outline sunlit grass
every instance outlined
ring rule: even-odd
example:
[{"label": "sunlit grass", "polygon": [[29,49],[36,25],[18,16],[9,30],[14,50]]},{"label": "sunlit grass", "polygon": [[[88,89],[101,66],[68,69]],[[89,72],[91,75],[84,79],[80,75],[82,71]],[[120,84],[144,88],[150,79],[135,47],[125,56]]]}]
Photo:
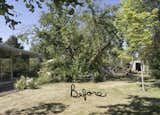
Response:
[{"label": "sunlit grass", "polygon": [[[10,110],[9,112],[14,113],[18,112],[21,114],[26,114],[34,113],[36,114],[44,109],[45,109],[45,114],[49,114],[53,113],[56,114],[56,112],[65,115],[79,115],[84,114],[84,115],[97,113],[98,114],[110,112],[108,113],[111,114],[117,111],[111,107],[112,108],[106,106],[109,106],[114,105],[114,106],[119,108],[119,104],[121,104],[120,109],[121,107],[125,110],[125,106],[126,107],[126,111],[121,111],[123,113],[130,111],[128,112],[138,112],[138,113],[142,112],[142,114],[146,112],[146,108],[144,110],[143,107],[149,107],[153,108],[153,109],[147,111],[150,112],[154,112],[152,111],[159,112],[159,107],[156,103],[156,109],[155,107],[154,109],[155,99],[157,104],[158,103],[160,102],[160,88],[156,85],[154,84],[158,82],[145,82],[146,90],[146,92],[142,92],[141,86],[140,82],[117,81],[107,81],[109,82],[95,83],[90,82],[88,83],[75,83],[76,89],[77,91],[81,91],[84,87],[86,90],[95,91],[106,92],[108,96],[104,97],[99,97],[94,95],[90,96],[87,96],[87,100],[85,102],[83,97],[78,98],[74,98],[70,96],[70,89],[71,83],[56,83],[44,85],[39,89],[33,90],[26,90],[14,93],[1,97],[0,98],[0,106],[1,110],[0,110],[2,113],[7,111]],[[133,107],[138,106],[142,107],[142,111]],[[99,106],[105,106],[105,108],[99,108]],[[38,109],[33,109],[32,107],[36,108]]]}]

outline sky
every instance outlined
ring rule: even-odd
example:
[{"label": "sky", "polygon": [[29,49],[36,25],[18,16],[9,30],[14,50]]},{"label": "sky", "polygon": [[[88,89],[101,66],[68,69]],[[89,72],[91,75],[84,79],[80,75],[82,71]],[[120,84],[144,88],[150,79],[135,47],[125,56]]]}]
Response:
[{"label": "sky", "polygon": [[[7,40],[11,35],[17,35],[21,33],[23,33],[29,29],[31,29],[34,25],[38,25],[38,22],[40,17],[42,13],[43,12],[47,12],[47,8],[44,4],[42,9],[36,8],[34,13],[29,12],[28,9],[26,9],[24,4],[23,4],[22,0],[19,0],[19,2],[15,2],[15,0],[7,0],[8,3],[14,5],[15,9],[13,10],[15,11],[17,15],[16,19],[19,21],[21,21],[21,24],[18,24],[15,28],[15,30],[10,29],[5,23],[4,17],[0,16],[0,37],[4,38],[3,39],[3,42]],[[104,6],[104,4],[116,4],[120,2],[120,0],[99,0],[99,4],[102,6]],[[22,44],[24,45],[26,50],[29,50],[29,46],[26,44]]]}]

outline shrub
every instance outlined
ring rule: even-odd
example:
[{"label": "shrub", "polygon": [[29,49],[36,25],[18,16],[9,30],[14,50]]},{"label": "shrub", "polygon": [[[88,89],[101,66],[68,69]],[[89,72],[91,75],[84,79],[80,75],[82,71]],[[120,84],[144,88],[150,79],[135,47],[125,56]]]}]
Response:
[{"label": "shrub", "polygon": [[[37,79],[37,84],[40,85],[47,83],[49,83],[53,80],[52,79],[51,73],[47,72],[45,73],[44,71],[40,71],[39,76]],[[47,74],[46,75],[46,73],[47,73]]]},{"label": "shrub", "polygon": [[26,78],[23,76],[21,76],[19,80],[17,80],[15,84],[15,88],[19,90],[23,90],[27,88],[26,82]]},{"label": "shrub", "polygon": [[95,76],[94,81],[97,82],[103,82],[104,81],[104,77],[100,76]]},{"label": "shrub", "polygon": [[[160,68],[158,69],[151,69],[151,76],[152,76],[156,79],[160,79]],[[158,68],[158,67],[157,66],[157,68]]]},{"label": "shrub", "polygon": [[41,84],[39,85],[43,84],[53,82],[65,81],[66,74],[68,74],[68,67],[64,67],[64,64],[62,59],[60,58],[61,59],[56,58],[58,59],[52,59],[47,61],[43,63],[42,62],[42,66],[39,72],[38,71],[39,75],[39,76],[37,80],[38,84]]},{"label": "shrub", "polygon": [[160,48],[157,48],[151,47],[147,53],[147,57],[146,55],[145,58],[146,56],[149,63],[149,67],[151,71],[151,76],[157,79],[160,79]]},{"label": "shrub", "polygon": [[97,72],[95,72],[94,75],[94,81],[97,82],[103,82],[104,81],[104,77],[102,76]]},{"label": "shrub", "polygon": [[27,88],[32,89],[37,89],[38,88],[38,84],[36,82],[33,78],[27,78],[26,82]]},{"label": "shrub", "polygon": [[[62,81],[69,82],[85,82],[89,81],[93,79],[93,76],[92,79],[90,79],[87,77],[85,76],[91,76],[89,75],[95,76],[95,80],[96,82],[100,82],[105,80],[104,77],[104,72],[98,71],[99,67],[100,69],[99,64],[91,64],[93,65],[88,64],[88,60],[86,59],[81,59],[81,57],[75,57],[72,60],[67,57],[63,56],[56,57],[56,56],[52,59],[48,60],[42,63],[41,70],[40,68],[38,82],[40,84],[48,83],[49,82],[58,82]],[[95,75],[91,75],[94,73],[95,73]],[[101,66],[103,66],[102,64]]]},{"label": "shrub", "polygon": [[34,89],[38,88],[38,86],[34,79],[32,78],[27,78],[29,77],[25,78],[24,76],[21,76],[19,80],[17,80],[15,84],[15,88],[18,90],[23,90],[28,88],[29,89]]},{"label": "shrub", "polygon": [[29,76],[34,76],[34,79],[36,77],[37,79],[38,75],[38,71],[40,70],[40,64],[38,60],[36,59],[30,59],[30,63]]}]

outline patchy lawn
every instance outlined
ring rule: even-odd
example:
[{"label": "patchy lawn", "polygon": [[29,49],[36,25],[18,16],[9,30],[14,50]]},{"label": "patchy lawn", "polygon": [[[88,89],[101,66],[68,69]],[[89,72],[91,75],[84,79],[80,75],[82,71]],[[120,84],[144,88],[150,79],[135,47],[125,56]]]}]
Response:
[{"label": "patchy lawn", "polygon": [[71,83],[57,83],[45,85],[39,89],[31,90],[27,90],[16,92],[0,97],[0,114],[13,115],[47,115],[59,114],[66,115],[97,115],[116,114],[120,115],[127,114],[125,115],[136,114],[145,114],[152,115],[150,114],[158,115],[160,112],[160,82],[150,81],[146,83],[146,87],[147,91],[143,92],[141,91],[140,82],[120,81],[106,81],[108,82],[96,83],[91,82],[87,83],[75,83],[76,89],[79,91],[84,88],[88,90],[106,92],[108,96],[104,97],[99,97],[94,95],[88,96],[86,101],[84,101],[83,97],[79,98],[74,98],[70,97],[70,91]]}]

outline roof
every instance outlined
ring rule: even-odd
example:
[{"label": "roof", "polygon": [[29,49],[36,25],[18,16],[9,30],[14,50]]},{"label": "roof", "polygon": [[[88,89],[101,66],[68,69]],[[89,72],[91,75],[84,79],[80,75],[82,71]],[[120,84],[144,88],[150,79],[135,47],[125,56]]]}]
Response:
[{"label": "roof", "polygon": [[13,56],[21,56],[25,55],[23,56],[35,57],[39,57],[40,55],[29,51],[25,51],[25,50],[12,47],[9,46],[4,44],[0,43],[0,58],[7,58]]}]

